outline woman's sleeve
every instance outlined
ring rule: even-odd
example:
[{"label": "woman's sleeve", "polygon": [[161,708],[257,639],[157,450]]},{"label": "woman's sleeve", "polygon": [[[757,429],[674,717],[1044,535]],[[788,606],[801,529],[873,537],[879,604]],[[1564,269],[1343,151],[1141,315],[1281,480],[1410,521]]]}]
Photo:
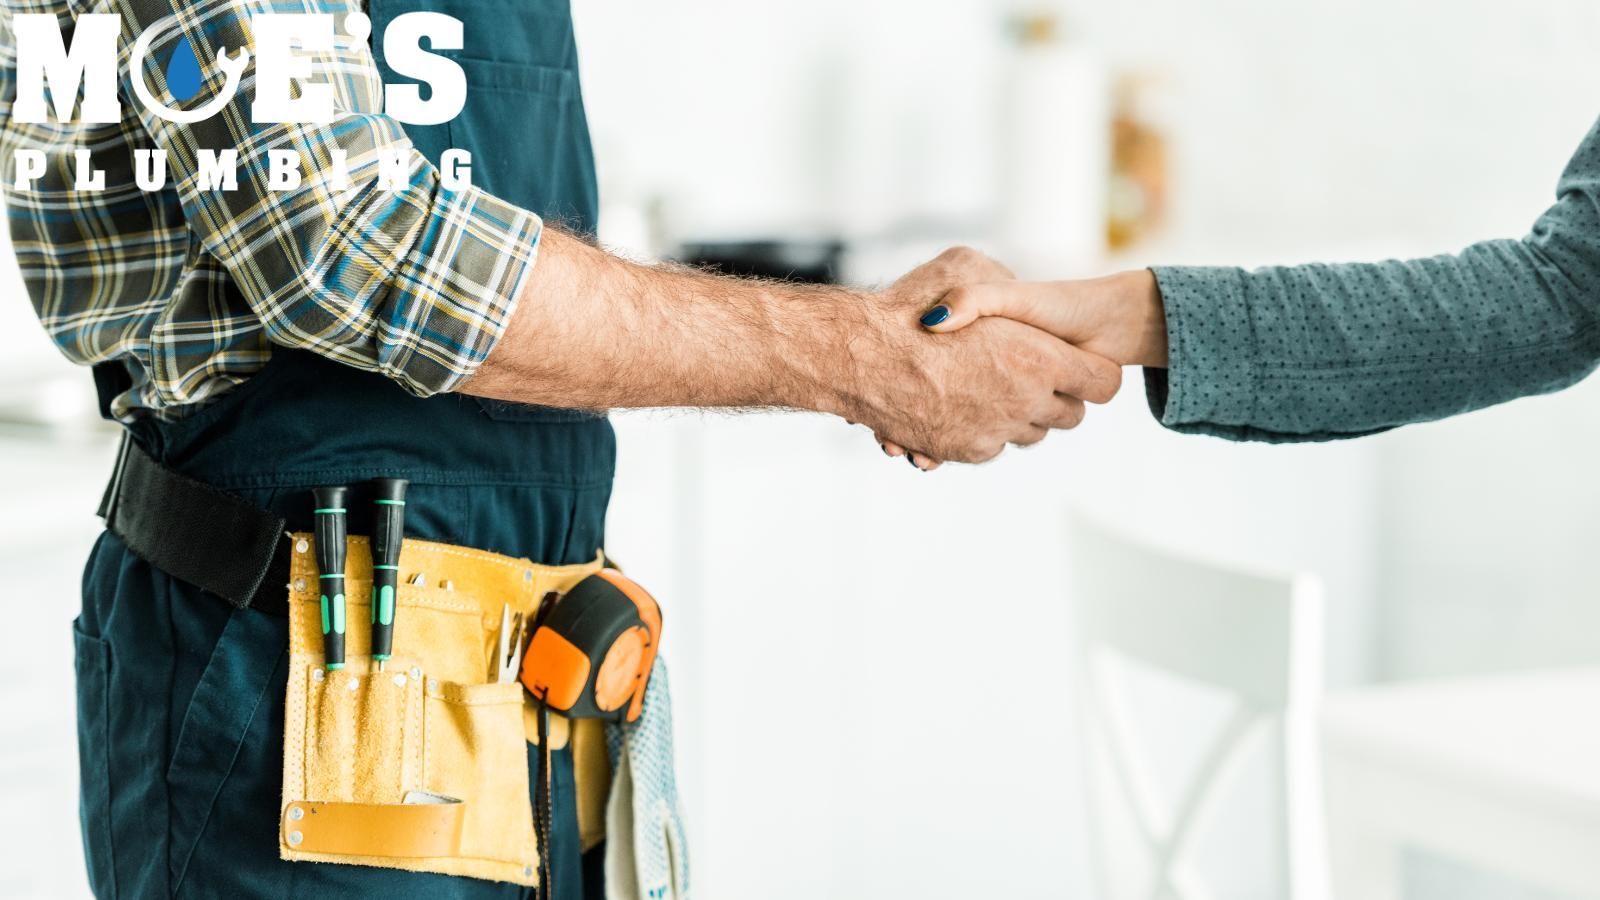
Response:
[{"label": "woman's sleeve", "polygon": [[1162,267],[1154,269],[1165,304],[1169,342],[1169,369],[1145,372],[1151,410],[1163,424],[1178,431],[1269,442],[1328,440],[1369,434],[1404,424],[1443,418],[1524,396],[1555,391],[1577,383],[1600,363],[1600,125],[1596,124],[1571,160],[1558,185],[1558,199],[1523,239],[1477,243],[1458,254],[1406,261],[1262,268]]}]

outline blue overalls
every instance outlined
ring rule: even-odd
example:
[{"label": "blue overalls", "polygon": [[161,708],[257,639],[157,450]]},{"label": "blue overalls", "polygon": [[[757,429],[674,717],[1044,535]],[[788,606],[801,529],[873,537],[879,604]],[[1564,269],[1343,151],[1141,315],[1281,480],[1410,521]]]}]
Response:
[{"label": "blue overalls", "polygon": [[[114,534],[102,534],[85,569],[83,613],[75,624],[83,838],[91,884],[98,897],[249,897],[516,898],[531,893],[515,885],[359,866],[283,862],[277,857],[288,620],[256,609],[240,610],[137,559]],[[284,516],[292,530],[310,530],[313,486],[349,483],[352,509],[367,504],[361,483],[375,477],[409,478],[406,535],[480,548],[551,564],[590,562],[601,545],[615,457],[613,429],[602,416],[448,395],[419,400],[380,376],[358,372],[305,352],[278,350],[265,368],[230,393],[175,423],[142,420],[130,428],[135,441],[159,463]],[[427,8],[463,20],[467,50],[454,54],[468,74],[468,101],[460,117],[444,125],[408,128],[417,147],[434,162],[450,146],[472,152],[473,183],[576,231],[593,232],[597,209],[595,178],[567,0],[370,0],[375,37],[400,13]],[[550,880],[561,900],[601,895],[599,849],[581,854],[573,799],[571,751],[556,753],[551,775],[555,813],[550,842]],[[530,785],[536,784],[540,753],[529,753]],[[385,70],[390,83],[407,80]]]}]

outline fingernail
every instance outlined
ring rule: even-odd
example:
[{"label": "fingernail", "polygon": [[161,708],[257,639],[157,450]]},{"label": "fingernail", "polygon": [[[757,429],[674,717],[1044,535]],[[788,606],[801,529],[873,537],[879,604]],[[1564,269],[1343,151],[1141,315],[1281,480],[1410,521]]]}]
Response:
[{"label": "fingernail", "polygon": [[885,455],[889,455],[889,451],[886,443],[880,442],[880,448]]},{"label": "fingernail", "polygon": [[916,463],[914,456],[908,453],[905,457],[910,465],[920,471],[920,467]]},{"label": "fingernail", "polygon": [[950,316],[950,310],[946,305],[940,304],[927,311],[920,319],[921,325],[925,327],[933,327],[945,321]]}]

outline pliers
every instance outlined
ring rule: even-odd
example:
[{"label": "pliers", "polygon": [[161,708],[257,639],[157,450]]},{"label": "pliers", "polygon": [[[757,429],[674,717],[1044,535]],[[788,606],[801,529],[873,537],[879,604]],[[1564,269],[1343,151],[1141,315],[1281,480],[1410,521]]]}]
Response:
[{"label": "pliers", "polygon": [[492,676],[497,683],[508,683],[516,681],[520,672],[527,622],[526,616],[522,612],[512,613],[509,604],[503,604],[494,670]]}]

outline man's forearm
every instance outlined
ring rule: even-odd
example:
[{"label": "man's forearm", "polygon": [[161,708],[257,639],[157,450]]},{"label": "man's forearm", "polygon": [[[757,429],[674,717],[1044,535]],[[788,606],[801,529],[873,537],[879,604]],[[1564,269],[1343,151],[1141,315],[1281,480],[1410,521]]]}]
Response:
[{"label": "man's forearm", "polygon": [[934,341],[922,334],[916,320],[929,306],[962,284],[1008,277],[1010,272],[977,251],[956,247],[909,273],[884,290],[871,292],[731,278],[628,262],[554,230],[546,230],[536,264],[506,330],[477,372],[461,388],[465,393],[549,406],[592,409],[682,406],[735,408],[778,407],[828,412],[867,425],[884,440],[911,446],[940,460],[981,461],[994,457],[1008,443],[1034,443],[1052,428],[1072,428],[1084,417],[1083,401],[1104,402],[1117,390],[1121,373],[1115,363],[1077,350],[1036,329],[1013,322],[994,322]]},{"label": "man's forearm", "polygon": [[593,409],[643,407],[780,407],[844,413],[838,398],[848,394],[849,336],[865,333],[869,318],[865,295],[840,288],[758,281],[629,262],[553,229],[546,229],[537,260],[505,335],[474,377],[461,388],[465,393],[550,406]]}]

